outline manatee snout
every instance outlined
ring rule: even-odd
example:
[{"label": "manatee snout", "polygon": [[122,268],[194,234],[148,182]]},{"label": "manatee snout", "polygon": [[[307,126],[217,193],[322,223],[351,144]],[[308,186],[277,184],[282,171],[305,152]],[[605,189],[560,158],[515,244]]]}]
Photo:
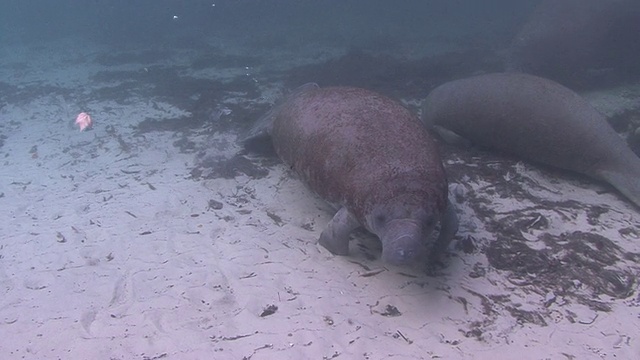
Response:
[{"label": "manatee snout", "polygon": [[426,243],[429,236],[432,233],[434,226],[429,224],[423,224],[410,219],[400,219],[388,222],[386,231],[380,237],[382,244],[382,259],[387,263],[394,265],[405,265],[413,263],[424,258],[428,250]]}]

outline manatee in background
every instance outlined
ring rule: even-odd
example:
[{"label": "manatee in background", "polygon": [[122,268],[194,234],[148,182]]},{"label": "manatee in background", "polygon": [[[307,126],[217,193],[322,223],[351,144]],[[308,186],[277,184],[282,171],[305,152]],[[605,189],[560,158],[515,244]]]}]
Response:
[{"label": "manatee in background", "polygon": [[637,59],[640,54],[640,0],[542,0],[514,38],[510,50],[508,69],[543,76],[571,86],[583,86],[587,83],[625,79],[631,74],[640,75],[640,65]]},{"label": "manatee in background", "polygon": [[[307,84],[295,91],[259,120],[247,139],[246,144],[268,134],[278,156],[297,173],[312,190],[339,210],[322,232],[318,242],[334,254],[348,255],[349,233],[361,226],[379,237],[382,243],[382,260],[397,265],[411,263],[446,246],[457,230],[457,221],[455,213],[447,199],[448,192],[446,176],[435,143],[418,119],[400,104],[384,96],[364,89],[347,87],[333,87],[321,88],[314,84]],[[440,236],[434,241],[429,241],[430,234],[440,220],[441,224]]]},{"label": "manatee in background", "polygon": [[579,95],[558,83],[532,75],[513,73],[493,73],[445,83],[432,91],[423,103],[422,119],[428,127],[434,127],[442,133],[444,138],[450,138],[450,131],[481,146],[495,149],[533,161],[581,173],[595,179],[609,183],[635,204],[640,206],[640,159],[634,154],[601,114]]}]

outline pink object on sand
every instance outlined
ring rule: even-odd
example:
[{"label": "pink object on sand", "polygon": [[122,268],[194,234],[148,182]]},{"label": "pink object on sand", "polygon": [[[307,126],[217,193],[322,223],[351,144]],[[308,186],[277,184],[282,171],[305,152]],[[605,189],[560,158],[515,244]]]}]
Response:
[{"label": "pink object on sand", "polygon": [[87,128],[91,126],[92,122],[90,115],[84,112],[81,112],[77,117],[75,121],[76,124],[80,127],[80,131],[82,131]]}]

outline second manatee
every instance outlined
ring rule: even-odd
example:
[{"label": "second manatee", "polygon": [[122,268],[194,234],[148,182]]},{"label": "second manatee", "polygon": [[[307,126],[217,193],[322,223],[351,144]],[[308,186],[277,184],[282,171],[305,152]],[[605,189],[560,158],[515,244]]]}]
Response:
[{"label": "second manatee", "polygon": [[439,131],[444,138],[451,138],[451,132],[481,146],[494,149],[533,161],[577,172],[610,184],[636,205],[640,207],[640,160],[609,124],[605,118],[577,93],[553,81],[532,75],[517,73],[494,73],[448,82],[434,89],[423,103],[422,118],[426,125]]}]

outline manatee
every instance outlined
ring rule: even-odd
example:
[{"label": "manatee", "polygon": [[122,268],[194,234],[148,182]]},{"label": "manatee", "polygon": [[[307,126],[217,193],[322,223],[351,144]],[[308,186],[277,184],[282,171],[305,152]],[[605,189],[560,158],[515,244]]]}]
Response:
[{"label": "manatee", "polygon": [[584,86],[595,81],[627,79],[630,74],[638,74],[640,70],[637,59],[640,54],[640,0],[541,0],[529,18],[515,36],[509,50],[508,69],[515,70],[549,78],[567,85]]},{"label": "manatee", "polygon": [[[383,262],[395,265],[413,264],[447,246],[457,229],[456,213],[448,201],[447,179],[436,145],[418,118],[400,104],[382,95],[364,89],[348,87],[320,87],[315,84],[307,84],[290,94],[258,121],[245,141],[245,145],[266,135],[270,137],[274,150],[284,163],[296,172],[309,188],[338,210],[320,235],[319,243],[335,255],[347,255],[349,250],[349,234],[361,226],[381,239]],[[430,236],[439,221],[441,229],[439,237]]]},{"label": "manatee", "polygon": [[494,73],[448,82],[434,89],[423,102],[422,121],[430,128],[434,128],[447,140],[456,135],[483,147],[494,149],[532,161],[576,172],[610,184],[635,204],[640,207],[640,160],[609,124],[606,119],[583,98],[571,90],[553,81],[532,75],[513,73]]}]

